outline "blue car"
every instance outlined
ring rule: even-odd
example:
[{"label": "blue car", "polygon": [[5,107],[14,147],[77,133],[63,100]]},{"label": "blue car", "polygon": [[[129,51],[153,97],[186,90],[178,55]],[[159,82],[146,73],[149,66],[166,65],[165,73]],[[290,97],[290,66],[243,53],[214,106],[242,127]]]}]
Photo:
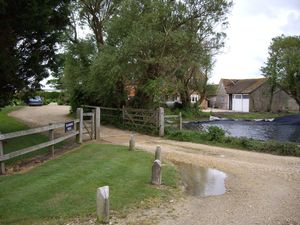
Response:
[{"label": "blue car", "polygon": [[29,98],[28,101],[28,105],[31,106],[39,106],[43,105],[43,100],[40,96],[36,96],[32,98]]}]

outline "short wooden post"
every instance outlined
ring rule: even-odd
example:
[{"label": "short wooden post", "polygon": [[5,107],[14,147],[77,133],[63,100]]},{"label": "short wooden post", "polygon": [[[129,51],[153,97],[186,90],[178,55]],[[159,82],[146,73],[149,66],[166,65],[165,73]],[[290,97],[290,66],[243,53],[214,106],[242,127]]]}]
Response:
[{"label": "short wooden post", "polygon": [[152,167],[152,174],[151,183],[155,185],[161,185],[161,173],[162,169],[161,168],[161,164],[160,160],[155,160]]},{"label": "short wooden post", "polygon": [[97,207],[96,212],[97,216],[97,220],[102,223],[109,223],[109,186],[104,186],[97,189],[96,200],[96,205]]},{"label": "short wooden post", "polygon": [[79,119],[79,124],[78,128],[79,134],[77,136],[77,143],[81,144],[82,143],[83,131],[83,109],[81,108],[77,108],[77,119]]},{"label": "short wooden post", "polygon": [[[4,175],[5,173],[5,165],[4,161],[1,161],[0,164],[0,171],[1,175]],[[3,144],[3,143],[0,139],[0,156],[3,156],[4,155]],[[1,131],[0,134],[1,136]]]},{"label": "short wooden post", "polygon": [[159,136],[162,137],[164,136],[164,109],[163,107],[159,107],[158,110],[158,120],[159,124],[158,122],[159,126]]},{"label": "short wooden post", "polygon": [[134,151],[135,149],[135,138],[134,134],[132,134],[129,141],[129,151]]},{"label": "short wooden post", "polygon": [[161,147],[159,146],[156,147],[155,156],[155,160],[163,161],[161,159]]},{"label": "short wooden post", "polygon": [[[54,140],[54,131],[55,130],[51,129],[49,131],[49,140],[52,141]],[[51,153],[53,159],[54,157],[55,151],[54,146],[55,145],[51,145],[49,148],[49,149]],[[51,124],[53,123],[49,123],[49,126],[53,125]]]},{"label": "short wooden post", "polygon": [[179,127],[178,125],[179,130],[182,130],[182,114],[183,113],[179,112]]},{"label": "short wooden post", "polygon": [[96,113],[95,117],[96,123],[95,121],[96,125],[96,140],[99,141],[100,141],[100,120],[101,112],[100,107],[96,107],[95,113]]}]

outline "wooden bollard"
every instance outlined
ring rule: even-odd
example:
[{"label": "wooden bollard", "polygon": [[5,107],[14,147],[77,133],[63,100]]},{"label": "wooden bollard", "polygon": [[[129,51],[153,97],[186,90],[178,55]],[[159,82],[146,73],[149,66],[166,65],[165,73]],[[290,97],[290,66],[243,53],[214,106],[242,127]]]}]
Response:
[{"label": "wooden bollard", "polygon": [[160,160],[155,160],[152,167],[152,174],[151,183],[155,185],[161,185],[161,164]]},{"label": "wooden bollard", "polygon": [[135,138],[133,134],[132,134],[129,141],[129,151],[134,151],[135,149]]},{"label": "wooden bollard", "polygon": [[96,202],[97,208],[96,212],[97,216],[97,220],[102,223],[109,223],[109,186],[104,186],[97,189]]},{"label": "wooden bollard", "polygon": [[161,147],[159,146],[156,147],[155,156],[155,160],[160,160],[158,161],[162,162],[161,157]]}]

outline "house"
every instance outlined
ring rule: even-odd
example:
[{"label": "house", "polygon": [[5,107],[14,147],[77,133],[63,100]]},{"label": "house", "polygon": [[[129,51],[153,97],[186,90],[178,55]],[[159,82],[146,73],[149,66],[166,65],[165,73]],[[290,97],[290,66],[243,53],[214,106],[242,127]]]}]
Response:
[{"label": "house", "polygon": [[[170,107],[173,107],[175,102],[181,103],[181,100],[179,95],[177,94],[173,94],[175,95],[166,95],[165,97],[166,101],[166,105]],[[192,92],[190,95],[190,101],[192,105],[197,104],[200,99],[200,94],[197,92]],[[208,106],[208,100],[206,99],[204,99],[200,105],[199,105],[201,109],[206,109]]]},{"label": "house", "polygon": [[[217,90],[217,94],[215,106],[217,108],[243,112],[263,112],[267,111],[270,105],[271,93],[271,88],[267,78],[260,78],[258,79],[221,79]],[[298,111],[299,107],[295,100],[291,97],[284,91],[277,87],[273,95],[273,99],[271,107],[271,111],[277,112],[280,111]]]}]

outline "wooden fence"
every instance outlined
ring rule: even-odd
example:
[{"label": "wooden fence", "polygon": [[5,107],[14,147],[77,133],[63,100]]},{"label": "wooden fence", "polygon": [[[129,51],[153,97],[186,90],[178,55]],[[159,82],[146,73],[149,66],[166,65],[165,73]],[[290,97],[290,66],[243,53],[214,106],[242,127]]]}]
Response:
[{"label": "wooden fence", "polygon": [[[50,147],[50,150],[53,158],[55,152],[54,145],[72,137],[76,136],[77,143],[82,143],[83,125],[83,109],[77,109],[77,119],[66,122],[57,123],[44,126],[27,130],[24,130],[10,133],[2,134],[0,132],[0,162],[1,166],[0,170],[1,174],[5,174],[5,161],[28,153],[33,152],[46,147]],[[5,154],[4,153],[4,141],[13,139],[19,137],[25,136],[38,133],[46,132],[49,131],[49,139],[51,140],[39,144]],[[66,135],[62,136],[63,137],[54,138],[54,130],[64,128]]]},{"label": "wooden fence", "polygon": [[99,108],[99,118],[96,118],[96,122],[100,123],[101,120],[105,119],[113,121],[117,123],[121,123],[128,126],[136,128],[148,128],[158,130],[159,136],[164,136],[164,108],[161,107],[157,109],[142,109],[124,108],[126,107],[120,108],[101,107],[97,106],[88,106],[86,105],[82,107],[85,108],[94,109]]},{"label": "wooden fence", "polygon": [[164,121],[165,127],[169,127],[178,128],[180,130],[182,130],[182,115],[180,111],[179,115],[165,115],[164,117]]}]

